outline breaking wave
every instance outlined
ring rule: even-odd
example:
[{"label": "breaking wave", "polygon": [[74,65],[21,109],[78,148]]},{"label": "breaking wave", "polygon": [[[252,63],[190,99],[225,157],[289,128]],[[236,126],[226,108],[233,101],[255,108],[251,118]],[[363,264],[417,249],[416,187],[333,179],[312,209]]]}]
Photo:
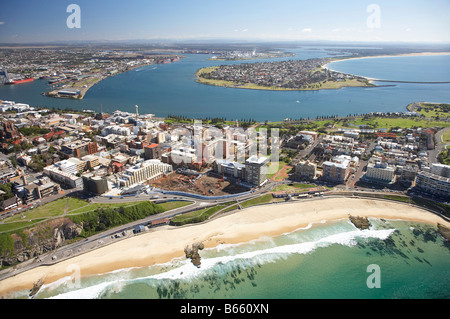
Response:
[{"label": "breaking wave", "polygon": [[[169,270],[150,275],[146,275],[135,278],[119,276],[119,270],[114,273],[117,276],[106,281],[68,292],[62,293],[50,298],[53,299],[96,299],[104,297],[109,293],[119,291],[127,285],[142,282],[152,285],[157,286],[159,282],[170,280],[189,280],[209,274],[211,270],[215,271],[222,266],[222,271],[226,271],[228,265],[235,265],[235,264],[252,266],[260,264],[271,263],[284,259],[293,254],[307,254],[312,252],[318,248],[327,247],[335,244],[349,246],[349,247],[357,245],[358,240],[376,239],[383,240],[387,239],[396,229],[368,230],[352,230],[330,235],[311,241],[289,244],[273,246],[268,248],[239,252],[232,250],[237,246],[243,248],[242,244],[234,245],[225,245],[217,247],[217,251],[222,253],[229,252],[228,255],[216,257],[202,257],[201,262],[201,267],[197,268],[188,260],[183,260],[179,259],[174,261],[173,265],[162,267],[162,269],[172,268]],[[257,246],[248,245],[247,249],[255,248]],[[209,256],[212,251],[208,251]]]}]

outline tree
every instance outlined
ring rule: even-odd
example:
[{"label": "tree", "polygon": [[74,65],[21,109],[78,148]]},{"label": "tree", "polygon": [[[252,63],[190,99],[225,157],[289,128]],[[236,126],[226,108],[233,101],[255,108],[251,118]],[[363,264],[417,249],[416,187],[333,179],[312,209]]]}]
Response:
[{"label": "tree", "polygon": [[18,165],[18,163],[16,157],[12,156],[14,157],[11,157],[11,164],[14,165],[12,166],[16,168]]}]

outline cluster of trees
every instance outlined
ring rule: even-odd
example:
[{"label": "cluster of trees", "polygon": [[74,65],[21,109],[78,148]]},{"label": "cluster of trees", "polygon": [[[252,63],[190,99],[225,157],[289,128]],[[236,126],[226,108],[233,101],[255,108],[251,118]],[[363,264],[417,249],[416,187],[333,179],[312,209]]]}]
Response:
[{"label": "cluster of trees", "polygon": [[189,122],[189,124],[193,120],[185,116],[181,115],[176,115],[170,114],[166,117],[169,119],[175,120],[177,122]]},{"label": "cluster of trees", "polygon": [[450,151],[448,150],[443,150],[438,156],[438,161],[443,164],[446,165],[450,165]]},{"label": "cluster of trees", "polygon": [[19,128],[19,132],[26,136],[43,135],[49,133],[50,131],[49,129],[37,127],[21,127],[23,128]]},{"label": "cluster of trees", "polygon": [[11,144],[7,147],[3,149],[2,148],[2,152],[6,154],[15,153],[19,153],[19,152],[28,150],[34,147],[34,145],[27,142],[28,141],[23,141],[19,144]]},{"label": "cluster of trees", "polygon": [[36,154],[32,155],[32,160],[28,165],[29,168],[37,172],[42,172],[46,166],[51,164],[53,163],[53,159],[52,158],[56,151],[53,146],[49,146],[49,151],[41,154]]},{"label": "cluster of trees", "polygon": [[152,215],[162,213],[165,209],[149,201],[144,201],[132,206],[113,208],[100,208],[94,211],[72,216],[69,218],[75,223],[83,226],[83,230],[80,236],[87,237],[101,231],[145,218]]},{"label": "cluster of trees", "polygon": [[14,196],[12,189],[12,183],[6,183],[4,184],[0,184],[0,190],[4,192],[4,194],[1,194],[0,197],[0,201],[3,201],[10,198]]}]

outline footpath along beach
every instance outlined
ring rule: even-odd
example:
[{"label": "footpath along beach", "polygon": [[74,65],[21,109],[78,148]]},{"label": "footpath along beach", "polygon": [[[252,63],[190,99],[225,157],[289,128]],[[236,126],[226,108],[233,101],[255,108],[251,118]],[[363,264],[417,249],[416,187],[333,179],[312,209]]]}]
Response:
[{"label": "footpath along beach", "polygon": [[201,224],[189,225],[181,227],[167,226],[88,252],[82,255],[51,266],[45,266],[36,268],[1,281],[0,290],[0,297],[7,297],[11,293],[32,288],[34,283],[44,279],[45,284],[49,284],[63,278],[73,275],[74,264],[79,269],[81,276],[100,274],[133,267],[142,267],[158,264],[166,263],[176,258],[184,257],[184,248],[193,244],[202,242],[207,249],[223,244],[231,244],[244,243],[263,237],[274,237],[319,223],[344,219],[354,216],[421,222],[431,224],[435,226],[439,223],[450,228],[450,224],[438,216],[428,211],[406,204],[380,200],[349,198],[330,198],[325,199],[257,206],[238,211]]}]

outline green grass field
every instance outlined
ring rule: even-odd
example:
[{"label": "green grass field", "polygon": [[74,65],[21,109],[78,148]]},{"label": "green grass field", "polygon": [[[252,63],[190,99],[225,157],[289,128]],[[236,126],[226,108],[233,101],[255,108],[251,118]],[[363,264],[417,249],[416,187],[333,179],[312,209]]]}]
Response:
[{"label": "green grass field", "polygon": [[450,130],[448,130],[443,134],[442,138],[444,143],[450,143]]},{"label": "green grass field", "polygon": [[282,198],[281,200],[273,197],[272,194],[266,194],[253,199],[252,199],[242,202],[241,203],[241,207],[244,208],[250,207],[256,205],[272,203],[273,202],[284,201]]},{"label": "green grass field", "polygon": [[[435,127],[450,127],[450,122],[439,121],[422,119],[418,118],[390,118],[376,117],[372,117],[367,119],[359,118],[355,120],[349,122],[357,126],[362,125],[367,125],[371,126],[375,128],[385,128],[389,129],[394,127],[405,128],[409,128],[420,127],[424,128]],[[343,126],[337,123],[337,127],[341,127]]]},{"label": "green grass field", "polygon": [[208,208],[206,208],[198,210],[184,214],[176,216],[172,219],[172,223],[175,225],[181,225],[193,223],[196,223],[204,221],[210,217],[211,215],[224,208],[228,206],[226,204],[224,205],[219,205]]},{"label": "green grass field", "polygon": [[423,103],[419,103],[421,109],[418,113],[425,116],[426,117],[436,117],[445,118],[450,116],[448,110],[450,106],[450,104],[432,103],[427,103],[421,102]]},{"label": "green grass field", "polygon": [[[30,227],[38,223],[54,218],[62,217],[64,214],[65,208],[67,204],[67,198],[62,198],[45,205],[32,209],[22,214],[18,214],[14,216],[4,220],[2,224],[0,224],[0,233]],[[91,204],[83,200],[75,198],[69,198],[69,202],[67,215],[75,215],[93,211],[100,208],[112,208],[134,206],[140,202],[104,204],[95,203]],[[167,202],[158,204],[156,205],[162,207],[166,211],[189,205],[193,203],[188,201],[174,201],[172,202]]]}]

